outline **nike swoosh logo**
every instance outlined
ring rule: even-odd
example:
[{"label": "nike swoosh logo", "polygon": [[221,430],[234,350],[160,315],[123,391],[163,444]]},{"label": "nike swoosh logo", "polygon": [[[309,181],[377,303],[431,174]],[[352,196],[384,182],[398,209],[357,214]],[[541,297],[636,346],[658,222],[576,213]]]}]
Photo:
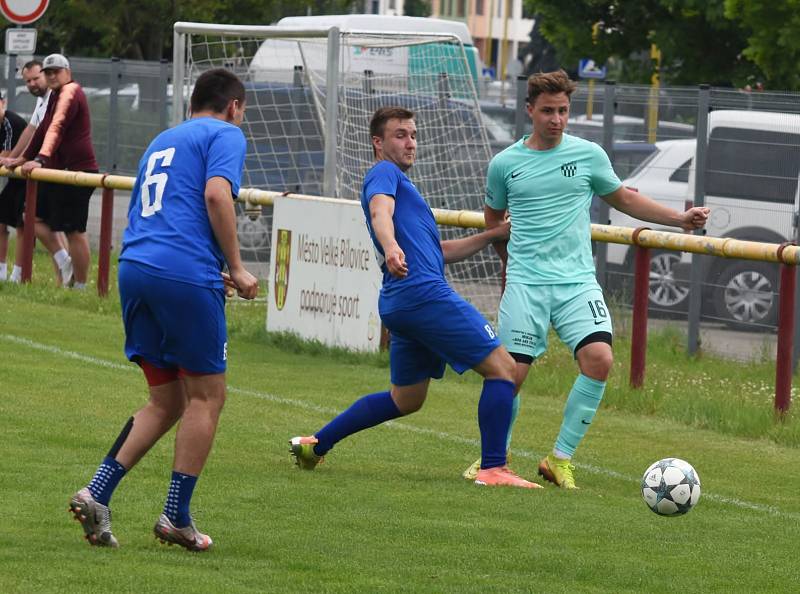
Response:
[{"label": "nike swoosh logo", "polygon": [[512,173],[511,176],[512,179],[517,177],[518,176],[523,172],[520,171],[519,171]]},{"label": "nike swoosh logo", "polygon": [[589,425],[592,423],[590,422],[588,422],[584,420],[581,420],[582,424]]},{"label": "nike swoosh logo", "polygon": [[595,321],[594,323],[595,325],[599,325],[604,323],[604,321]]}]

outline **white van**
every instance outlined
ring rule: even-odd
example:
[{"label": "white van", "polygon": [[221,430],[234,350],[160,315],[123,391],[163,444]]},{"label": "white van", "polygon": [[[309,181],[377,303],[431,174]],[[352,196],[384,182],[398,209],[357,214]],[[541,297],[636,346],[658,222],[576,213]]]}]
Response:
[{"label": "white van", "polygon": [[[795,238],[794,217],[800,203],[800,114],[726,110],[710,112],[705,186],[706,190],[705,203],[712,211],[707,226],[708,235],[774,243],[780,243]],[[772,263],[719,258],[706,258],[704,298],[713,315],[736,327],[758,325],[774,326],[777,321],[778,267]],[[679,211],[693,204],[695,176],[694,157],[696,143],[693,139],[656,143],[657,151],[623,182]],[[688,309],[690,255],[655,251],[652,256],[650,302],[654,308],[685,313]],[[630,274],[633,252],[629,246],[609,245],[609,271]],[[638,226],[642,223],[612,209],[611,225]]]},{"label": "white van", "polygon": [[[463,46],[472,78],[476,85],[483,65],[466,23],[441,19],[417,17],[361,14],[329,15],[283,17],[276,26],[291,29],[310,29],[338,27],[342,33],[354,32],[376,34],[385,33],[448,34],[458,38]],[[315,45],[305,44],[302,54],[296,42],[278,40],[267,40],[261,44],[250,65],[253,81],[275,80],[275,72],[282,70],[290,74],[296,65],[303,65],[307,70],[324,72],[327,64],[327,49],[323,42]],[[377,45],[368,47],[351,46],[343,56],[345,72],[362,72],[368,69],[378,75],[393,75],[404,76],[415,73],[415,68],[421,62],[414,59],[415,47],[395,47]],[[441,63],[446,68],[450,56],[446,48],[442,47]]]}]

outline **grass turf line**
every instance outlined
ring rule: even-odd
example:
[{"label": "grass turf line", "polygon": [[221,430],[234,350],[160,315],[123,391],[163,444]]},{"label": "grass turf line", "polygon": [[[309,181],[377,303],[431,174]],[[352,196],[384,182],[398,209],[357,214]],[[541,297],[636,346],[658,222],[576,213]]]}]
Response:
[{"label": "grass turf line", "polygon": [[[88,548],[66,512],[66,498],[89,477],[133,407],[145,399],[144,381],[138,373],[124,373],[121,324],[116,316],[76,302],[37,303],[22,292],[2,295],[3,334],[59,349],[48,351],[0,339],[4,397],[0,401],[4,455],[0,461],[6,510],[0,550],[0,590],[7,592],[108,589],[114,591],[173,591],[181,585],[201,584],[206,591],[248,591],[599,592],[729,591],[733,583],[742,591],[790,591],[798,565],[791,552],[796,520],[760,510],[764,506],[791,514],[799,499],[790,481],[798,450],[767,439],[744,439],[660,418],[658,410],[632,414],[614,406],[602,409],[575,461],[615,472],[618,476],[577,469],[583,490],[576,495],[549,488],[540,493],[478,489],[457,475],[476,455],[478,378],[451,376],[435,384],[422,412],[389,427],[373,429],[341,443],[315,473],[301,473],[290,465],[285,442],[293,434],[313,431],[358,395],[386,387],[387,375],[383,357],[361,359],[346,353],[305,353],[303,344],[259,334],[264,314],[246,306],[232,307],[230,384],[234,387],[223,414],[217,444],[198,487],[194,508],[200,528],[210,532],[219,546],[211,555],[195,556],[173,549],[160,550],[149,534],[168,489],[171,441],[166,438],[123,482],[112,503],[115,530],[124,547],[117,552]],[[748,509],[713,498],[702,498],[697,510],[680,519],[661,519],[645,509],[634,480],[654,458],[678,454],[695,464],[708,494],[755,504],[760,509]],[[544,380],[527,386],[514,443],[514,467],[532,477],[537,455],[550,447],[559,423],[563,396]],[[106,367],[62,355],[65,350],[114,364]],[[559,376],[573,372],[555,357],[547,364],[560,366]],[[535,370],[548,379],[547,365]],[[680,586],[664,576],[680,576]]]}]

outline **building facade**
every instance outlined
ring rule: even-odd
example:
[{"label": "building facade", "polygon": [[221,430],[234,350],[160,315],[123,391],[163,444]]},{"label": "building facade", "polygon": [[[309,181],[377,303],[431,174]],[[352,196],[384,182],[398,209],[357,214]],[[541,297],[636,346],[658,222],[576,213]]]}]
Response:
[{"label": "building facade", "polygon": [[508,75],[508,64],[517,58],[520,47],[526,45],[530,40],[530,35],[534,21],[523,5],[523,0],[432,0],[432,16],[438,18],[456,20],[466,23],[486,67],[493,69],[494,77],[500,79],[504,74]]},{"label": "building facade", "polygon": [[364,0],[364,14],[371,14],[393,16],[400,16],[404,15],[404,0]]}]

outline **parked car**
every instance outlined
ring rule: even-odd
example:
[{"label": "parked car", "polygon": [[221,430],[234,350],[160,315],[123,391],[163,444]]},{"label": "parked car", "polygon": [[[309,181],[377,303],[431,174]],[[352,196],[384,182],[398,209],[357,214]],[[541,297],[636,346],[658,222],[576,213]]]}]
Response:
[{"label": "parked car", "polygon": [[[613,119],[614,123],[614,130],[613,137],[614,141],[644,142],[648,141],[648,124],[643,118],[621,115],[615,115]],[[580,115],[570,118],[567,128],[568,133],[602,144],[604,121],[602,114],[596,114],[590,120],[584,115]],[[670,140],[695,137],[694,125],[679,122],[665,121],[660,120],[656,128],[656,140]]]},{"label": "parked car", "polygon": [[[795,237],[794,218],[800,204],[798,181],[800,174],[800,115],[751,111],[725,110],[709,114],[709,130],[705,177],[705,203],[712,211],[707,225],[708,235],[780,244]],[[704,302],[717,317],[733,327],[775,326],[777,319],[778,267],[768,262],[718,258],[704,258]],[[696,140],[676,140],[655,144],[658,150],[635,171],[624,183],[678,210],[682,210],[693,203],[696,171],[694,163]],[[674,312],[686,312],[688,307],[690,255],[656,251],[652,257],[650,303],[659,309]],[[633,250],[628,246],[609,246],[608,257],[609,271],[630,275]],[[640,222],[612,209],[611,225],[640,226]]]}]

